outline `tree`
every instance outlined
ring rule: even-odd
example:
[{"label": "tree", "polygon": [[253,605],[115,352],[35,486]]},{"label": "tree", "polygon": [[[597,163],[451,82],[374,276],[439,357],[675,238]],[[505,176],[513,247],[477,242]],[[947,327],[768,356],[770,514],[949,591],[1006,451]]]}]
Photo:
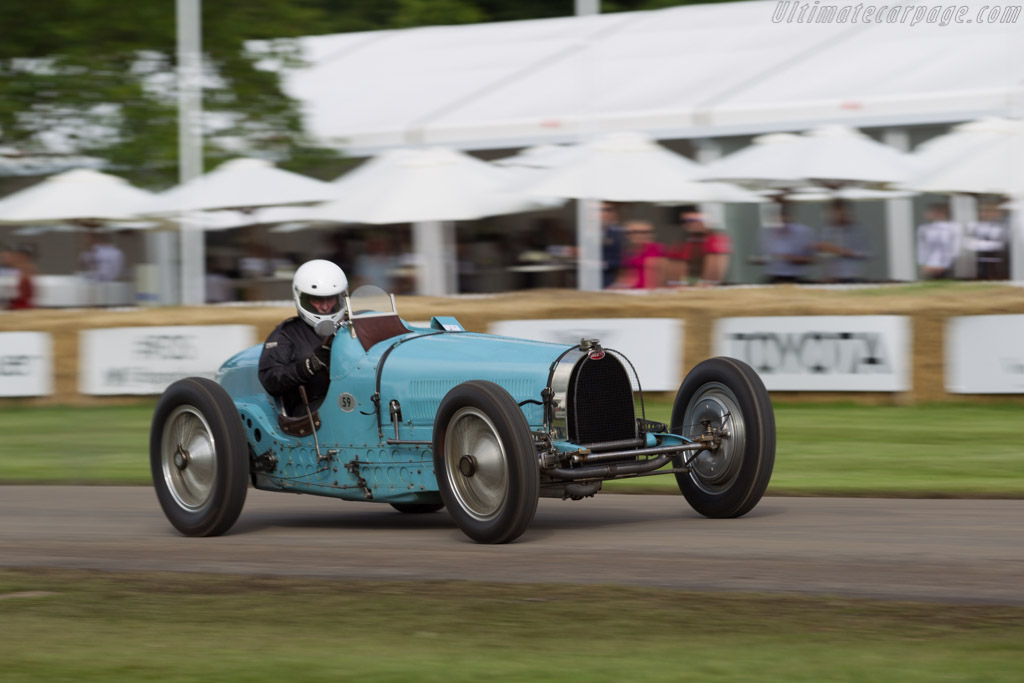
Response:
[{"label": "tree", "polygon": [[[173,2],[124,3],[111,0],[50,0],[44,7],[28,0],[5,0],[0,6],[0,25],[15,27],[0,45],[0,146],[26,153],[74,153],[101,156],[116,170],[142,184],[158,187],[174,183],[177,171],[177,112],[175,82],[175,19]],[[304,33],[322,16],[318,8],[285,0],[220,0],[203,5],[204,91],[204,130],[208,166],[230,156],[253,154],[290,165],[322,162],[338,155],[305,139],[297,105],[281,91],[277,74],[258,68],[260,56],[245,50],[244,41],[261,38],[286,38]],[[273,42],[278,57],[294,59],[294,46],[287,41]]]},{"label": "tree", "polygon": [[[5,0],[0,5],[0,25],[9,28],[0,44],[0,148],[23,153],[88,154],[102,158],[115,171],[142,185],[162,189],[177,179],[177,106],[175,88],[175,9],[173,0],[132,2],[114,0]],[[346,164],[336,151],[320,147],[305,136],[298,105],[282,91],[278,73],[261,68],[261,59],[269,57],[288,62],[299,58],[293,37],[341,32],[571,15],[573,0],[378,0],[371,2],[337,0],[206,0],[202,6],[204,65],[204,141],[206,169],[231,156],[250,155],[265,157],[287,168],[325,178],[335,177]],[[683,3],[673,0],[604,0],[603,12],[643,9]],[[257,54],[245,48],[248,41],[264,39],[269,53]]]}]

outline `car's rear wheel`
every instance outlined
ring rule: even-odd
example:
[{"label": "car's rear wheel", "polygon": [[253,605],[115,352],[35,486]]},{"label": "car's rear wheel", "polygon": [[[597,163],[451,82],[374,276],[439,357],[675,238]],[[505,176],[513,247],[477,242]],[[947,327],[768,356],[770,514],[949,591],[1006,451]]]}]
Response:
[{"label": "car's rear wheel", "polygon": [[427,514],[436,512],[444,508],[444,503],[390,503],[391,507],[403,514]]},{"label": "car's rear wheel", "polygon": [[[719,433],[719,445],[700,452],[690,460],[689,471],[675,474],[680,490],[692,507],[702,515],[715,518],[739,517],[750,511],[762,497],[768,485],[774,465],[776,438],[774,414],[769,395],[761,379],[749,365],[734,358],[718,357],[703,361],[688,373],[676,395],[671,418],[671,431],[695,440],[705,433]],[[675,463],[678,467],[684,459],[680,456]]]},{"label": "car's rear wheel", "polygon": [[433,457],[441,496],[451,516],[462,531],[472,539],[484,543],[505,543],[514,540],[524,532],[534,517],[539,498],[539,476],[536,452],[527,422],[515,400],[501,387],[491,382],[476,380],[457,385],[442,401],[434,422]]},{"label": "car's rear wheel", "polygon": [[187,378],[174,383],[165,390],[155,409],[150,436],[150,462],[154,485],[160,505],[171,524],[183,534],[191,536],[212,536],[224,533],[235,523],[244,505],[248,482],[248,448],[241,421],[231,398],[219,384],[204,378]]}]

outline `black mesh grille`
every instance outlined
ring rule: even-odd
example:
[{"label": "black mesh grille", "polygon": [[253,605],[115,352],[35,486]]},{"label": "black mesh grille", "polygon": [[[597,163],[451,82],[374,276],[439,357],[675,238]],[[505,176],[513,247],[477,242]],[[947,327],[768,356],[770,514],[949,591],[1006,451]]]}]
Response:
[{"label": "black mesh grille", "polygon": [[584,357],[573,370],[570,379],[567,397],[568,406],[567,421],[570,441],[579,444],[590,444],[636,438],[636,424],[632,388],[629,376],[622,364],[612,354],[607,354],[598,361]]}]

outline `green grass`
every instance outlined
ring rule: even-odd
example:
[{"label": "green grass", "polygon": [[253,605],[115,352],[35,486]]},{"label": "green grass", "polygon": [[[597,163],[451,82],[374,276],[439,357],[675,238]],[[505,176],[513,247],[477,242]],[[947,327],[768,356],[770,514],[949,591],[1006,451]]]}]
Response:
[{"label": "green grass", "polygon": [[[979,405],[966,403],[907,406],[865,406],[845,404],[776,404],[777,458],[768,494],[786,495],[918,496],[923,497],[1024,497],[1024,407],[1014,404]],[[606,484],[606,490],[675,491],[674,478],[661,476]],[[672,404],[662,401],[648,402],[648,415],[668,422]]]},{"label": "green grass", "polygon": [[792,682],[847,681],[1019,681],[1024,674],[1024,608],[877,602],[847,599],[714,595],[645,588],[455,583],[388,583],[222,576],[151,574],[114,575],[53,570],[17,571],[0,571],[1,658],[4,681],[123,681],[164,680],[215,681],[538,681],[727,681]]},{"label": "green grass", "polygon": [[148,433],[155,403],[146,402],[128,406],[76,407],[5,407],[0,410],[0,483],[58,483],[133,484],[150,483],[148,460]]},{"label": "green grass", "polygon": [[[769,493],[779,495],[839,495],[1024,497],[1024,408],[1015,404],[937,404],[913,406],[876,406],[783,403],[776,406],[778,440],[776,464]],[[153,403],[139,405],[89,408],[48,408],[8,407],[0,411],[0,483],[82,483],[149,484],[148,435]],[[676,491],[674,477],[660,475],[606,484],[606,491]],[[666,401],[648,401],[648,417],[667,422],[672,405]]]}]

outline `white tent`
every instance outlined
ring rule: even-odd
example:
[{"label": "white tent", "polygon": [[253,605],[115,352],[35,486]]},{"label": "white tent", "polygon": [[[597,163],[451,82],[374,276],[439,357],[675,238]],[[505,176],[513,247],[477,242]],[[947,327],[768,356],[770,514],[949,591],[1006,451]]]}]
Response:
[{"label": "white tent", "polygon": [[274,206],[320,202],[334,197],[334,189],[329,183],[278,168],[266,160],[241,158],[223,163],[212,171],[157,195],[144,209],[147,214],[168,214],[186,211],[197,211]]},{"label": "white tent", "polygon": [[992,194],[1024,197],[1024,120],[985,119],[956,126],[950,133],[933,139],[923,145],[914,155],[920,171],[908,185],[917,190],[925,192]]},{"label": "white tent", "polygon": [[444,144],[466,149],[516,148],[546,142],[566,142],[618,130],[640,130],[661,138],[696,138],[807,129],[823,123],[842,123],[859,128],[962,121],[988,115],[1009,115],[1024,106],[1024,41],[1020,40],[1020,7],[1007,6],[996,18],[978,13],[993,3],[968,0],[966,20],[947,22],[941,16],[917,18],[912,10],[867,20],[821,6],[821,15],[807,23],[778,12],[788,4],[768,0],[691,6],[593,16],[317,36],[299,40],[305,65],[286,71],[285,89],[303,104],[309,130],[317,138],[359,156],[396,146]]},{"label": "white tent", "polygon": [[538,208],[526,195],[512,191],[502,170],[464,153],[439,147],[420,149],[399,149],[382,154],[334,181],[332,191],[336,198],[308,212],[311,218],[372,224],[388,224],[427,221],[467,220],[531,210]]},{"label": "white tent", "polygon": [[121,221],[136,219],[140,208],[154,197],[151,193],[133,186],[122,178],[89,169],[75,169],[54,175],[35,185],[3,198],[0,202],[0,222],[15,223],[31,223],[82,220]]},{"label": "white tent", "polygon": [[824,125],[800,135],[774,134],[760,136],[749,146],[709,164],[704,173],[706,178],[790,187],[796,187],[811,182],[830,187],[861,185],[895,184],[910,179],[916,169],[911,157],[889,146],[875,141],[856,130],[840,125]]},{"label": "white tent", "polygon": [[698,203],[703,202],[761,202],[760,198],[740,188],[724,183],[705,183],[698,180],[703,171],[700,165],[661,146],[644,133],[624,132],[602,135],[580,146],[576,153],[552,153],[549,169],[525,188],[534,195],[618,201]]},{"label": "white tent", "polygon": [[370,224],[413,223],[413,242],[419,261],[417,271],[417,289],[420,294],[441,295],[453,293],[456,287],[456,267],[454,249],[454,235],[451,222],[533,210],[544,207],[526,195],[511,189],[506,171],[464,153],[441,147],[418,149],[399,149],[386,152],[334,181],[333,188],[336,199],[309,210],[308,219]]}]

